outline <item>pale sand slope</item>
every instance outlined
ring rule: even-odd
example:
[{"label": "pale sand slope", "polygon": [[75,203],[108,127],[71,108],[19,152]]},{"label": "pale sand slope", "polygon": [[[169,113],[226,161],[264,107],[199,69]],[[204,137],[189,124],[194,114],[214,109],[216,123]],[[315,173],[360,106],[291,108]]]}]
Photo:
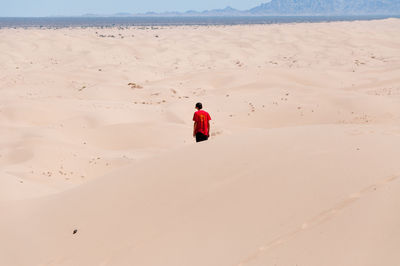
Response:
[{"label": "pale sand slope", "polygon": [[[151,29],[0,29],[0,56],[0,265],[90,265],[247,265],[368,266],[400,264],[400,162],[400,19],[389,19],[384,21],[225,27],[179,27]],[[191,135],[193,105],[201,100],[213,118],[213,136],[208,143],[194,144]],[[131,88],[130,81],[144,88]]]}]

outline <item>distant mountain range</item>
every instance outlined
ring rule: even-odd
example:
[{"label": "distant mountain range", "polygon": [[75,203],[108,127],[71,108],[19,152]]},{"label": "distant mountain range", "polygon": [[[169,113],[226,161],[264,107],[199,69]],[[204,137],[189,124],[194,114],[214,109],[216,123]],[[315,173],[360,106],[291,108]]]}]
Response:
[{"label": "distant mountain range", "polygon": [[[160,13],[150,12],[141,14],[119,13],[112,15],[121,17],[139,16],[243,16],[290,15],[400,15],[400,0],[273,0],[248,10],[238,10],[231,7],[227,7],[223,9],[218,9],[202,11],[195,11],[191,10],[184,12],[168,12]],[[98,16],[100,15],[87,14],[83,16]]]},{"label": "distant mountain range", "polygon": [[400,14],[400,0],[274,0],[272,1],[261,5],[249,10],[250,14],[257,14],[261,15],[268,14],[293,15],[312,15],[316,14],[327,15],[337,15],[339,14],[350,15],[385,14]]}]

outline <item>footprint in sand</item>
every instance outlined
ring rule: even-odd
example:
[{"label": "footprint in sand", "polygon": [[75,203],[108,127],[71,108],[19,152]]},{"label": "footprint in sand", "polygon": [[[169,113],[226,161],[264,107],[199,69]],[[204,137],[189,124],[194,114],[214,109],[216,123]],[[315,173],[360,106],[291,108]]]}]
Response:
[{"label": "footprint in sand", "polygon": [[140,85],[132,82],[127,84],[129,85],[128,86],[132,87],[130,88],[133,89],[141,89],[144,87]]},{"label": "footprint in sand", "polygon": [[255,112],[255,107],[250,101],[249,105],[251,108],[251,112]]},{"label": "footprint in sand", "polygon": [[212,132],[211,135],[213,137],[215,137],[222,134],[224,132],[222,131],[214,131],[216,132]]},{"label": "footprint in sand", "polygon": [[243,63],[238,60],[238,62],[237,60],[235,64],[239,67],[242,67],[243,65]]},{"label": "footprint in sand", "polygon": [[44,175],[50,177],[52,176],[52,172],[48,171],[47,172],[43,172],[42,175]]}]

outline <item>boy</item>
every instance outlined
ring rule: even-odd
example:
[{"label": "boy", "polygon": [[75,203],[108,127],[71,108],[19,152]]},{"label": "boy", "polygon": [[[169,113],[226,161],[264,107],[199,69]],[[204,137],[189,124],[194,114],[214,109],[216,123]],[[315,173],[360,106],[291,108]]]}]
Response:
[{"label": "boy", "polygon": [[202,110],[202,103],[197,103],[195,107],[197,110],[194,114],[193,120],[194,122],[193,138],[194,137],[196,138],[196,142],[200,142],[208,140],[209,136],[210,128],[210,122],[211,118],[209,114],[206,111]]}]

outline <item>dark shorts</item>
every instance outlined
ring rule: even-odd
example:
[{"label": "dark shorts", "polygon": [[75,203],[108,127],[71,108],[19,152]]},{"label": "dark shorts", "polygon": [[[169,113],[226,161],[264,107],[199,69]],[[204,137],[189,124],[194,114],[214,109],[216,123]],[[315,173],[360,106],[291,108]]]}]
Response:
[{"label": "dark shorts", "polygon": [[201,133],[196,133],[196,142],[200,142],[208,140],[209,137]]}]

